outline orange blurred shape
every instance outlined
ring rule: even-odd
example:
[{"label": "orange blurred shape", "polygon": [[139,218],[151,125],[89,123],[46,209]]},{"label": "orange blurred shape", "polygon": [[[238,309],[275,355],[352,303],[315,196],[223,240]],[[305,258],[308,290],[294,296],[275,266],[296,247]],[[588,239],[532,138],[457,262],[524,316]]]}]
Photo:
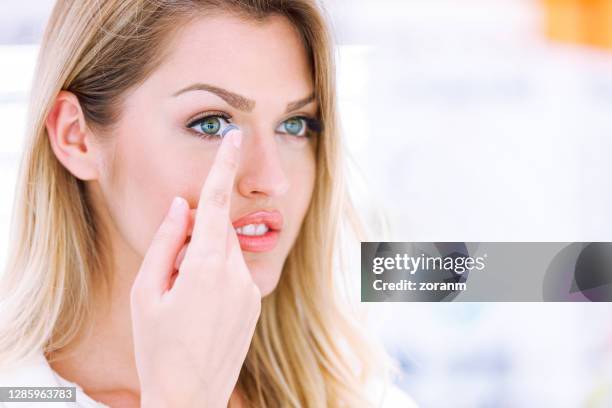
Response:
[{"label": "orange blurred shape", "polygon": [[545,6],[546,28],[547,35],[551,40],[587,45],[612,49],[612,0],[542,0]]}]

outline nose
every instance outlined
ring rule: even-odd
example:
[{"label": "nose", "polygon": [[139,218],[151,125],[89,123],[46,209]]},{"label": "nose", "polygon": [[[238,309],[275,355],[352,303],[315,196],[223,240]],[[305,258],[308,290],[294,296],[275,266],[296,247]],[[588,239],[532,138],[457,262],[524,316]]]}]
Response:
[{"label": "nose", "polygon": [[282,159],[279,154],[278,147],[274,137],[267,133],[257,133],[253,132],[245,135],[241,150],[241,163],[238,175],[237,188],[241,195],[250,198],[261,198],[279,196],[285,194],[289,188],[289,181],[282,166]]}]

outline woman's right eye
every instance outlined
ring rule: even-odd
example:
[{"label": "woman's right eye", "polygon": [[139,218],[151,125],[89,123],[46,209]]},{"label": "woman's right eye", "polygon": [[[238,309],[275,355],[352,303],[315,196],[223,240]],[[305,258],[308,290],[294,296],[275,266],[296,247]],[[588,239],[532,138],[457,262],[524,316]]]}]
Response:
[{"label": "woman's right eye", "polygon": [[229,118],[222,115],[215,114],[202,117],[195,120],[191,121],[188,127],[196,132],[197,136],[205,138],[212,137],[220,137],[222,132],[229,124]]}]

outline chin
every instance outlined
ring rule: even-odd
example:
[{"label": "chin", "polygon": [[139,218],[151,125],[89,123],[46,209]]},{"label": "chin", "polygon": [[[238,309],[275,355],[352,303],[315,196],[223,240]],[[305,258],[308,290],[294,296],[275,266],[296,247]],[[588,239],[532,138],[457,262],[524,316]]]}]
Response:
[{"label": "chin", "polygon": [[258,287],[261,293],[262,297],[267,295],[274,291],[278,283],[282,270],[282,265],[279,265],[275,262],[273,263],[268,260],[267,261],[261,260],[247,260],[246,262],[254,282]]}]

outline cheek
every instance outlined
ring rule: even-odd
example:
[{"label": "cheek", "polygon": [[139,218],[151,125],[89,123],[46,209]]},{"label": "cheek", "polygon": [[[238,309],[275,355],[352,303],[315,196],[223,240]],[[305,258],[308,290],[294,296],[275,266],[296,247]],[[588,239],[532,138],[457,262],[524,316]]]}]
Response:
[{"label": "cheek", "polygon": [[287,176],[290,182],[290,188],[283,198],[284,202],[284,208],[290,224],[291,236],[290,247],[294,243],[305,215],[309,207],[315,185],[316,173],[316,159],[313,145],[310,144],[299,151],[285,152],[284,168]]},{"label": "cheek", "polygon": [[199,159],[191,158],[179,149],[163,143],[154,144],[151,140],[144,148],[134,141],[136,137],[117,146],[113,169],[114,176],[108,180],[105,190],[111,213],[117,228],[130,247],[140,255],[144,256],[153,237],[164,217],[174,196],[180,195],[193,204],[191,197],[198,197],[201,183],[208,171],[210,160],[203,160],[201,153]]},{"label": "cheek", "polygon": [[294,160],[291,164],[287,173],[290,180],[290,189],[286,197],[289,206],[295,213],[293,219],[300,222],[309,205],[315,183],[316,171],[314,158],[306,157],[299,161]]}]

